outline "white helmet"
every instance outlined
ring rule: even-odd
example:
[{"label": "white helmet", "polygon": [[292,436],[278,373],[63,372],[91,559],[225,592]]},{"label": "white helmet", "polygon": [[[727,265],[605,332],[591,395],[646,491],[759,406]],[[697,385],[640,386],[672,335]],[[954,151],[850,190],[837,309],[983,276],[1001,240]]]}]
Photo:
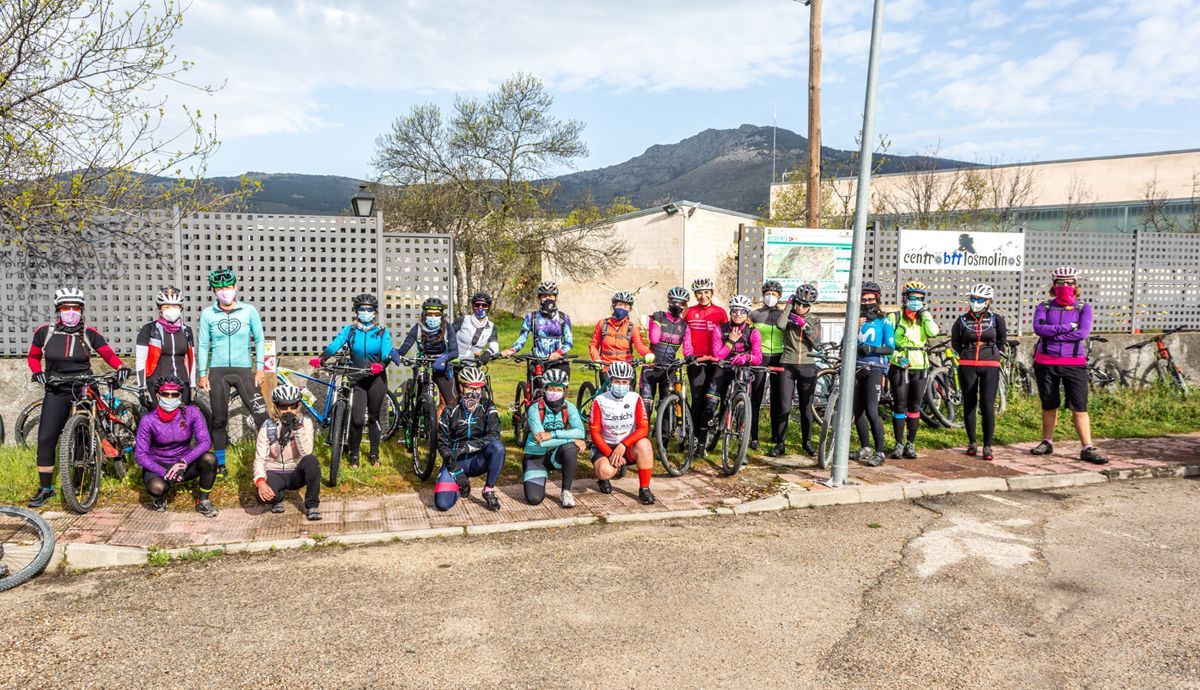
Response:
[{"label": "white helmet", "polygon": [[77,288],[62,288],[57,290],[54,296],[54,305],[56,308],[65,304],[73,304],[81,307],[85,306],[85,299],[83,291]]},{"label": "white helmet", "polygon": [[1077,279],[1078,275],[1078,271],[1076,268],[1069,266],[1060,266],[1053,271],[1052,280]]},{"label": "white helmet", "polygon": [[612,296],[611,304],[615,304],[619,302],[623,302],[632,305],[634,302],[634,295],[629,291],[617,291]]},{"label": "white helmet", "polygon": [[294,404],[299,402],[302,394],[299,388],[290,384],[281,384],[275,388],[272,394],[272,399],[275,404]]},{"label": "white helmet", "polygon": [[623,361],[616,361],[609,364],[608,374],[611,379],[633,380],[634,376],[634,369],[630,363]]},{"label": "white helmet", "polygon": [[994,298],[994,288],[988,284],[980,283],[971,288],[969,292],[969,297],[979,297],[991,300]]},{"label": "white helmet", "polygon": [[178,306],[182,306],[182,295],[179,289],[172,287],[166,287],[156,297],[155,301],[157,306],[171,305]]},{"label": "white helmet", "polygon": [[469,387],[480,387],[486,385],[487,379],[486,371],[480,367],[474,366],[468,366],[461,370],[458,377],[460,384]]},{"label": "white helmet", "polygon": [[698,278],[694,280],[691,286],[692,293],[693,292],[705,290],[711,291],[715,289],[714,281],[710,278],[704,277],[706,278]]},{"label": "white helmet", "polygon": [[744,295],[736,295],[729,301],[729,306],[731,310],[736,309],[742,309],[749,311],[752,306],[752,302],[750,298]]}]

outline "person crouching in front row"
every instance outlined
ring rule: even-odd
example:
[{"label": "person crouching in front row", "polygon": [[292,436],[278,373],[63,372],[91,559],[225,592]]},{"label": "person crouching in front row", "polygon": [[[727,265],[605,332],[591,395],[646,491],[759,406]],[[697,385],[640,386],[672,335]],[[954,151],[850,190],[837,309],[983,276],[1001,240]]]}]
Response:
[{"label": "person crouching in front row", "polygon": [[301,397],[300,388],[286,384],[276,388],[272,395],[278,418],[268,418],[260,428],[257,435],[253,475],[258,497],[261,502],[270,505],[272,513],[284,513],[284,491],[305,488],[304,510],[309,521],[320,520],[319,501],[321,478],[320,464],[313,453],[314,433],[312,421],[297,413]]}]

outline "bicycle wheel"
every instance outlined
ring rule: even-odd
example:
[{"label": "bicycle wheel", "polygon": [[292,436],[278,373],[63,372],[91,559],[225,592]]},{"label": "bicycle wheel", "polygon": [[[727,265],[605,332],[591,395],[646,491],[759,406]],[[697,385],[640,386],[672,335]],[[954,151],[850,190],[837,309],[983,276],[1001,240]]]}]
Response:
[{"label": "bicycle wheel", "polygon": [[413,468],[416,475],[422,480],[428,480],[433,473],[436,451],[436,408],[432,395],[429,391],[425,391],[419,397],[414,416],[414,429],[412,450]]},{"label": "bicycle wheel", "polygon": [[85,414],[76,414],[69,418],[59,438],[57,449],[59,477],[64,501],[71,510],[81,514],[90,511],[96,503],[100,486],[102,465],[97,441],[94,437],[90,418]]},{"label": "bicycle wheel", "polygon": [[586,423],[590,418],[590,409],[585,410],[585,406],[590,407],[587,403],[592,400],[595,395],[596,391],[595,385],[590,381],[586,381],[581,384],[577,393],[577,408],[581,415],[585,415],[584,420]]},{"label": "bicycle wheel", "polygon": [[5,430],[4,426],[3,417],[0,417],[0,445],[3,445],[5,438]]},{"label": "bicycle wheel", "polygon": [[396,397],[392,391],[387,391],[381,412],[382,435],[381,439],[385,441],[392,439],[400,427],[401,418],[400,411],[400,405]]},{"label": "bicycle wheel", "polygon": [[112,433],[105,438],[102,444],[102,449],[115,476],[119,479],[124,479],[127,473],[135,464],[134,457],[136,438],[136,433],[131,426],[122,422],[113,422]]},{"label": "bicycle wheel", "polygon": [[997,406],[996,415],[998,417],[1004,414],[1007,408],[1008,400],[1008,385],[1007,378],[1003,375],[999,377],[997,392]]},{"label": "bicycle wheel", "polygon": [[1167,360],[1159,359],[1146,368],[1140,380],[1140,387],[1144,388],[1149,386],[1162,385],[1181,395],[1186,396],[1187,392],[1187,384],[1177,366]]},{"label": "bicycle wheel", "polygon": [[829,469],[833,463],[833,449],[836,432],[834,428],[838,401],[840,392],[835,388],[829,395],[826,409],[827,413],[821,423],[820,430],[818,452],[818,464],[823,469]]},{"label": "bicycle wheel", "polygon": [[1189,390],[1188,384],[1180,367],[1171,361],[1171,379],[1174,384],[1175,391],[1183,397],[1187,397]]},{"label": "bicycle wheel", "polygon": [[[828,400],[838,375],[838,369],[827,368],[819,371],[816,376],[816,382],[810,406],[815,424],[822,424],[828,405]],[[796,405],[792,407],[794,416],[802,413]]]},{"label": "bicycle wheel", "polygon": [[1093,390],[1100,390],[1109,391],[1119,388],[1127,387],[1127,381],[1125,373],[1114,358],[1108,357],[1100,357],[1089,367],[1090,381]]},{"label": "bicycle wheel", "polygon": [[723,475],[732,476],[738,472],[745,461],[750,439],[751,400],[748,392],[742,391],[727,405],[726,420],[721,436],[721,456]]},{"label": "bicycle wheel", "polygon": [[39,425],[42,401],[38,400],[24,407],[16,419],[14,428],[17,444],[22,448],[28,448],[30,440],[36,441],[36,431]]},{"label": "bicycle wheel", "polygon": [[341,460],[346,445],[347,427],[349,419],[349,405],[347,400],[342,399],[335,402],[330,414],[330,431],[327,438],[330,454],[330,462],[328,484],[331,488],[337,486]]},{"label": "bicycle wheel", "polygon": [[[690,470],[695,448],[695,438],[692,432],[692,420],[686,400],[677,394],[672,392],[663,398],[658,405],[654,429],[654,440],[657,454],[669,476],[681,476]],[[679,455],[672,455],[672,445]]]},{"label": "bicycle wheel", "polygon": [[0,505],[0,591],[5,591],[23,584],[44,571],[53,553],[55,542],[54,534],[48,522],[35,512],[14,506]]},{"label": "bicycle wheel", "polygon": [[926,388],[925,403],[922,407],[922,417],[926,422],[948,428],[963,427],[962,422],[956,422],[957,415],[949,370],[944,368],[937,368],[929,373],[929,382]]},{"label": "bicycle wheel", "polygon": [[1018,363],[1016,366],[1016,377],[1018,388],[1023,395],[1032,396],[1035,391],[1035,387],[1032,373],[1030,368],[1025,363]]},{"label": "bicycle wheel", "polygon": [[515,442],[517,446],[523,448],[527,440],[529,432],[525,415],[526,411],[525,396],[525,383],[517,382],[512,413],[512,422]]}]

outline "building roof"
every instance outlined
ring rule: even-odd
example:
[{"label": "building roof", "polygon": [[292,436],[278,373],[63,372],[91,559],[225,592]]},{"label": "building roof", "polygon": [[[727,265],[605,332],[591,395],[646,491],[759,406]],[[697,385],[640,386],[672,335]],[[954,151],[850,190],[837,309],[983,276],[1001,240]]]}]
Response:
[{"label": "building roof", "polygon": [[[758,221],[760,217],[749,214],[686,200],[667,202],[678,207],[681,211],[694,208],[753,221]],[[610,224],[657,213],[664,213],[663,209],[667,204],[661,205],[630,212],[602,220],[606,224]]]}]

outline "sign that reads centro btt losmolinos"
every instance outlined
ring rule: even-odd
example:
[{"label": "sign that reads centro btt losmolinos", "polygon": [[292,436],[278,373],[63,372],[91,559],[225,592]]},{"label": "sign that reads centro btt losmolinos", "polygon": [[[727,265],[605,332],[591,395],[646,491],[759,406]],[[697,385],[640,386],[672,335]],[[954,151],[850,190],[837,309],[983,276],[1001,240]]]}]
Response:
[{"label": "sign that reads centro btt losmolinos", "polygon": [[1002,271],[1019,272],[1023,269],[1025,237],[1023,233],[913,230],[901,228],[899,242],[899,266],[900,270],[925,269],[959,271]]}]

